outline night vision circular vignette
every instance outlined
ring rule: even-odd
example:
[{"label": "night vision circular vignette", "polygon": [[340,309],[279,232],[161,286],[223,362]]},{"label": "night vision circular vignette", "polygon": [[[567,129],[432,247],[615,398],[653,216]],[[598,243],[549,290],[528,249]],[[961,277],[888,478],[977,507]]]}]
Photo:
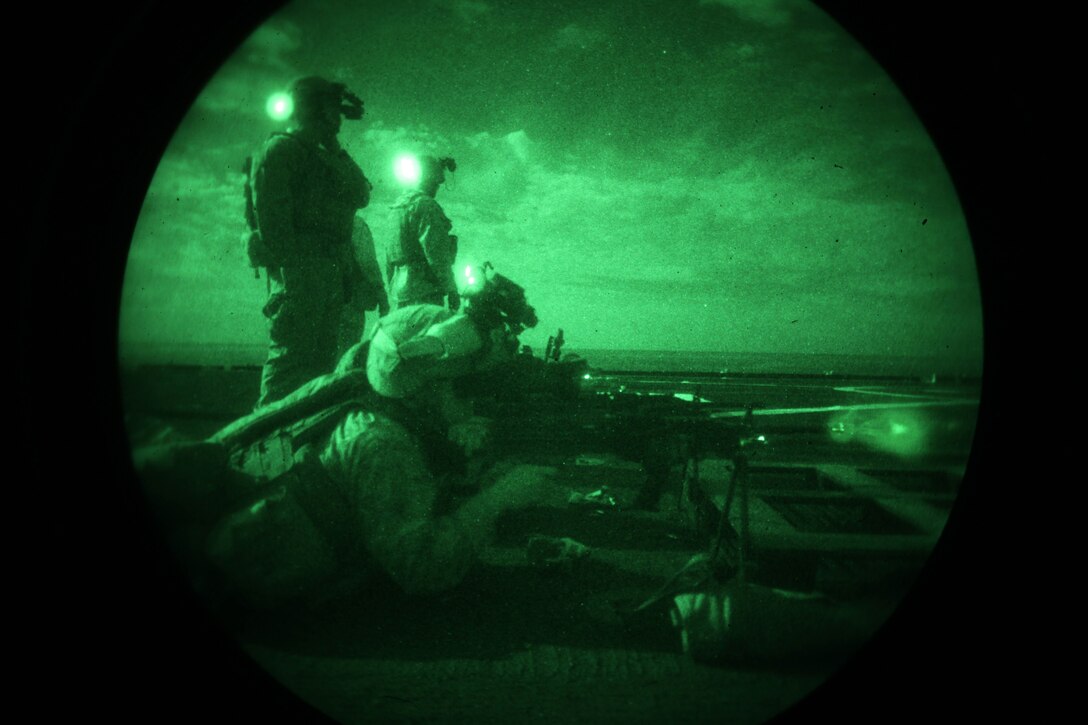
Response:
[{"label": "night vision circular vignette", "polygon": [[[811,2],[727,0],[539,4],[461,0],[362,3],[294,0],[254,31],[201,91],[162,155],[135,228],[122,292],[119,349],[128,432],[148,500],[199,597],[254,661],[300,698],[337,721],[546,719],[677,720],[727,713],[734,722],[762,722],[802,702],[866,647],[916,583],[949,520],[970,456],[980,398],[983,342],[979,281],[967,223],[953,184],[930,135],[891,78],[854,38]],[[405,384],[382,355],[422,371]],[[505,346],[509,357],[494,366],[482,351]],[[415,314],[417,302],[450,308]]]}]

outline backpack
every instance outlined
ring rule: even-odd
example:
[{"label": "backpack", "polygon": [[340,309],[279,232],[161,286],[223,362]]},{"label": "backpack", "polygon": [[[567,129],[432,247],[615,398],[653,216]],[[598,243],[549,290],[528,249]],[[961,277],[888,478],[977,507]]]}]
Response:
[{"label": "backpack", "polygon": [[[348,411],[364,402],[374,404],[376,396],[366,377],[365,364],[354,367],[344,367],[315,379],[284,398],[261,408],[221,429],[206,440],[226,447],[233,468],[258,479],[273,480],[293,467],[296,453],[304,446],[332,430]],[[369,342],[357,344],[349,353],[356,360],[365,361]]]},{"label": "backpack", "polygon": [[246,258],[254,273],[255,279],[260,277],[259,269],[277,266],[271,252],[265,244],[258,228],[253,200],[252,183],[252,156],[248,156],[243,160],[242,171],[245,178],[243,191],[245,204],[244,211],[244,217],[246,228],[241,237],[242,243]]}]

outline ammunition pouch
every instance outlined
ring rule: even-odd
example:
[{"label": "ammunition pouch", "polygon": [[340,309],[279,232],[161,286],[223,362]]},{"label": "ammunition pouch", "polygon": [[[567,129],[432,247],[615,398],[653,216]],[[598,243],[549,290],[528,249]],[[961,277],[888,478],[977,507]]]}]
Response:
[{"label": "ammunition pouch", "polygon": [[264,242],[259,231],[252,229],[247,229],[242,235],[242,242],[250,268],[256,269],[280,266],[272,252]]}]

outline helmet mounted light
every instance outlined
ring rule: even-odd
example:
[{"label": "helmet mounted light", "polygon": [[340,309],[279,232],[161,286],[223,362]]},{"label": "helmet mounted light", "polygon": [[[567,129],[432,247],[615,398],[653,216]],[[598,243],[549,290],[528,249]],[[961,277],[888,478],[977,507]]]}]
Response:
[{"label": "helmet mounted light", "polygon": [[484,329],[505,328],[509,336],[516,337],[527,329],[534,327],[538,321],[534,308],[528,304],[524,289],[505,276],[496,272],[489,261],[478,267],[468,266],[464,269],[465,283],[461,294],[465,304],[465,313],[476,321],[477,325]]}]

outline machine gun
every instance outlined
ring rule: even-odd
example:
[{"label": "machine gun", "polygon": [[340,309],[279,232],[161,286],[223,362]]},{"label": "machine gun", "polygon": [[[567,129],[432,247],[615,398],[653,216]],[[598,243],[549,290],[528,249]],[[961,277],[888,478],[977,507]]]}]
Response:
[{"label": "machine gun", "polygon": [[[651,508],[676,480],[673,471],[679,467],[684,471],[682,492],[690,502],[697,529],[716,531],[719,543],[728,532],[699,485],[699,461],[710,458],[729,459],[735,463],[730,492],[746,479],[748,455],[766,439],[755,431],[753,408],[749,405],[743,418],[714,415],[726,407],[703,400],[698,394],[683,396],[672,391],[642,390],[618,376],[600,375],[581,357],[562,353],[565,341],[562,329],[549,339],[543,359],[523,349],[506,364],[461,381],[475,393],[477,413],[497,421],[492,434],[493,454],[535,459],[538,463],[561,464],[588,454],[604,454],[641,465],[647,479],[634,506]],[[465,312],[481,330],[503,329],[511,352],[517,350],[517,335],[538,323],[535,311],[527,302],[523,288],[496,272],[489,262],[478,268],[466,268]]]},{"label": "machine gun", "polygon": [[585,455],[604,454],[641,465],[647,479],[636,505],[650,506],[677,481],[673,471],[678,467],[685,472],[685,480],[698,476],[699,461],[711,458],[739,460],[767,441],[757,432],[752,406],[748,407],[743,418],[714,416],[724,409],[698,396],[639,389],[619,376],[600,375],[583,359],[569,354],[559,359],[520,354],[505,371],[491,378],[498,391],[488,402],[484,414],[501,421],[495,431],[495,445],[505,454],[534,457],[553,464]]},{"label": "machine gun", "polygon": [[538,324],[535,309],[527,302],[524,289],[486,264],[466,268],[462,294],[466,314],[483,334],[502,329],[513,359],[501,368],[490,368],[471,382],[482,399],[477,402],[480,413],[501,421],[496,438],[500,448],[512,453],[543,452],[552,458],[590,452],[605,452],[655,468],[669,463],[657,460],[674,458],[667,449],[672,448],[685,459],[715,456],[730,457],[747,441],[755,440],[750,412],[740,424],[712,416],[723,407],[711,405],[697,395],[684,397],[669,393],[630,389],[616,377],[601,376],[581,357],[561,354],[566,341],[562,329],[549,339],[543,359],[523,350],[515,355],[518,335]]},{"label": "machine gun", "polygon": [[[502,376],[492,381],[501,392],[489,399],[491,410],[479,411],[498,420],[493,440],[500,455],[526,456],[553,465],[574,462],[582,455],[604,455],[639,464],[646,478],[631,508],[654,510],[664,494],[675,491],[679,509],[693,531],[709,544],[705,562],[723,581],[735,575],[743,582],[750,557],[749,506],[749,460],[768,442],[757,426],[754,405],[746,405],[741,416],[737,406],[719,405],[695,395],[641,389],[627,376],[602,374],[577,356],[539,358],[522,353]],[[710,494],[700,476],[700,463],[710,458],[732,462],[724,499]],[[736,504],[738,529],[730,522]]]},{"label": "machine gun", "polygon": [[509,338],[514,339],[527,329],[534,327],[538,321],[534,308],[528,304],[524,289],[504,275],[497,273],[491,263],[487,262],[476,270],[470,267],[466,270],[466,283],[462,295],[465,305],[465,313],[474,320],[480,330],[504,329]]}]

